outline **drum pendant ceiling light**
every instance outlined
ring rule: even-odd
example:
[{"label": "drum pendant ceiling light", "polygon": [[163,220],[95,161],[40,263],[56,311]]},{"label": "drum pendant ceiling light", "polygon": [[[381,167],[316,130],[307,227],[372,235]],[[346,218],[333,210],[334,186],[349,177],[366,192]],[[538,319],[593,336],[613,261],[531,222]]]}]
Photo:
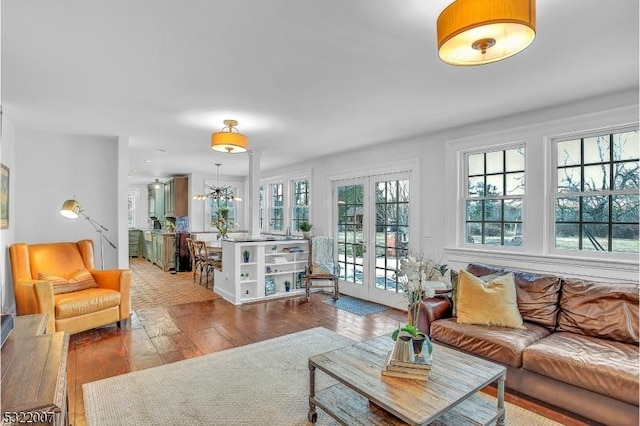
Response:
[{"label": "drum pendant ceiling light", "polygon": [[235,120],[224,120],[225,127],[219,132],[212,133],[211,138],[211,148],[218,151],[230,153],[239,153],[246,152],[248,144],[247,137],[239,133],[239,132],[235,127],[239,123]]},{"label": "drum pendant ceiling light", "polygon": [[442,11],[437,21],[438,50],[440,59],[448,64],[464,66],[481,65],[498,61],[514,55],[523,50],[532,43],[535,37],[536,17],[535,8],[535,0],[456,0]]}]

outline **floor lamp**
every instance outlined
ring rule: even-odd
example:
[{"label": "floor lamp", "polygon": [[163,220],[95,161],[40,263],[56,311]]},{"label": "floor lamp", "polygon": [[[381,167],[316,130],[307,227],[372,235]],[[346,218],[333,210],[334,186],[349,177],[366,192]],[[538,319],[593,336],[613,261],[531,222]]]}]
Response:
[{"label": "floor lamp", "polygon": [[104,270],[104,243],[105,239],[114,249],[118,248],[104,235],[104,231],[109,231],[106,227],[96,221],[84,213],[84,210],[77,201],[73,199],[69,199],[64,202],[60,210],[60,214],[65,217],[75,219],[80,215],[84,216],[87,220],[96,230],[100,235],[101,270]]}]

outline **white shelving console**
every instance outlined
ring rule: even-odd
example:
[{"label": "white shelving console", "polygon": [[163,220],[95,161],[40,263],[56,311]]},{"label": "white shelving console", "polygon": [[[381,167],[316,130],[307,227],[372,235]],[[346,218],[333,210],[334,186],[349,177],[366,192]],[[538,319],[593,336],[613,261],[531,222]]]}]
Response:
[{"label": "white shelving console", "polygon": [[[230,302],[236,305],[261,300],[289,296],[295,294],[304,294],[304,273],[309,257],[309,240],[293,239],[292,240],[230,241],[222,241],[222,271],[215,271],[214,280],[214,291]],[[285,287],[287,280],[291,284],[288,292]],[[245,252],[249,254],[245,260]]]}]

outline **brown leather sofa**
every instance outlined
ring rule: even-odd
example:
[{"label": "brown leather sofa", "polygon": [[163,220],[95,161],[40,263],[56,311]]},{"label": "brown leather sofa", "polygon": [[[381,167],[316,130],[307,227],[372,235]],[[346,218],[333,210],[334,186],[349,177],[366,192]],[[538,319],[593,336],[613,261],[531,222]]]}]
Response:
[{"label": "brown leather sofa", "polygon": [[75,333],[114,323],[120,328],[120,321],[125,321],[130,317],[131,305],[131,271],[127,269],[121,270],[96,270],[94,266],[93,240],[83,240],[76,242],[66,242],[28,245],[24,243],[17,243],[10,246],[10,255],[14,290],[18,315],[41,313],[48,313],[47,332],[64,331]]},{"label": "brown leather sofa", "polygon": [[519,310],[527,329],[519,329],[457,323],[452,314],[452,299],[445,296],[423,300],[420,307],[419,328],[427,331],[434,341],[499,363],[507,367],[506,387],[513,391],[600,423],[611,425],[639,425],[639,413],[639,287],[637,283],[605,283],[533,273],[480,264],[470,264],[466,270],[476,276],[480,276],[513,272],[515,276]]}]

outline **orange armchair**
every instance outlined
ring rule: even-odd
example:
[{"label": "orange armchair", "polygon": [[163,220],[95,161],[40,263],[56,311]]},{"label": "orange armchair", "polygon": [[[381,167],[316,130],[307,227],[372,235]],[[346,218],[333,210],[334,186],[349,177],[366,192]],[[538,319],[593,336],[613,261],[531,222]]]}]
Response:
[{"label": "orange armchair", "polygon": [[48,313],[47,332],[65,331],[71,334],[114,323],[120,328],[120,322],[129,319],[131,311],[131,273],[130,269],[118,270],[96,270],[94,266],[93,240],[82,240],[77,242],[66,242],[28,245],[24,243],[17,243],[10,246],[10,253],[13,283],[18,315],[41,313]]}]

